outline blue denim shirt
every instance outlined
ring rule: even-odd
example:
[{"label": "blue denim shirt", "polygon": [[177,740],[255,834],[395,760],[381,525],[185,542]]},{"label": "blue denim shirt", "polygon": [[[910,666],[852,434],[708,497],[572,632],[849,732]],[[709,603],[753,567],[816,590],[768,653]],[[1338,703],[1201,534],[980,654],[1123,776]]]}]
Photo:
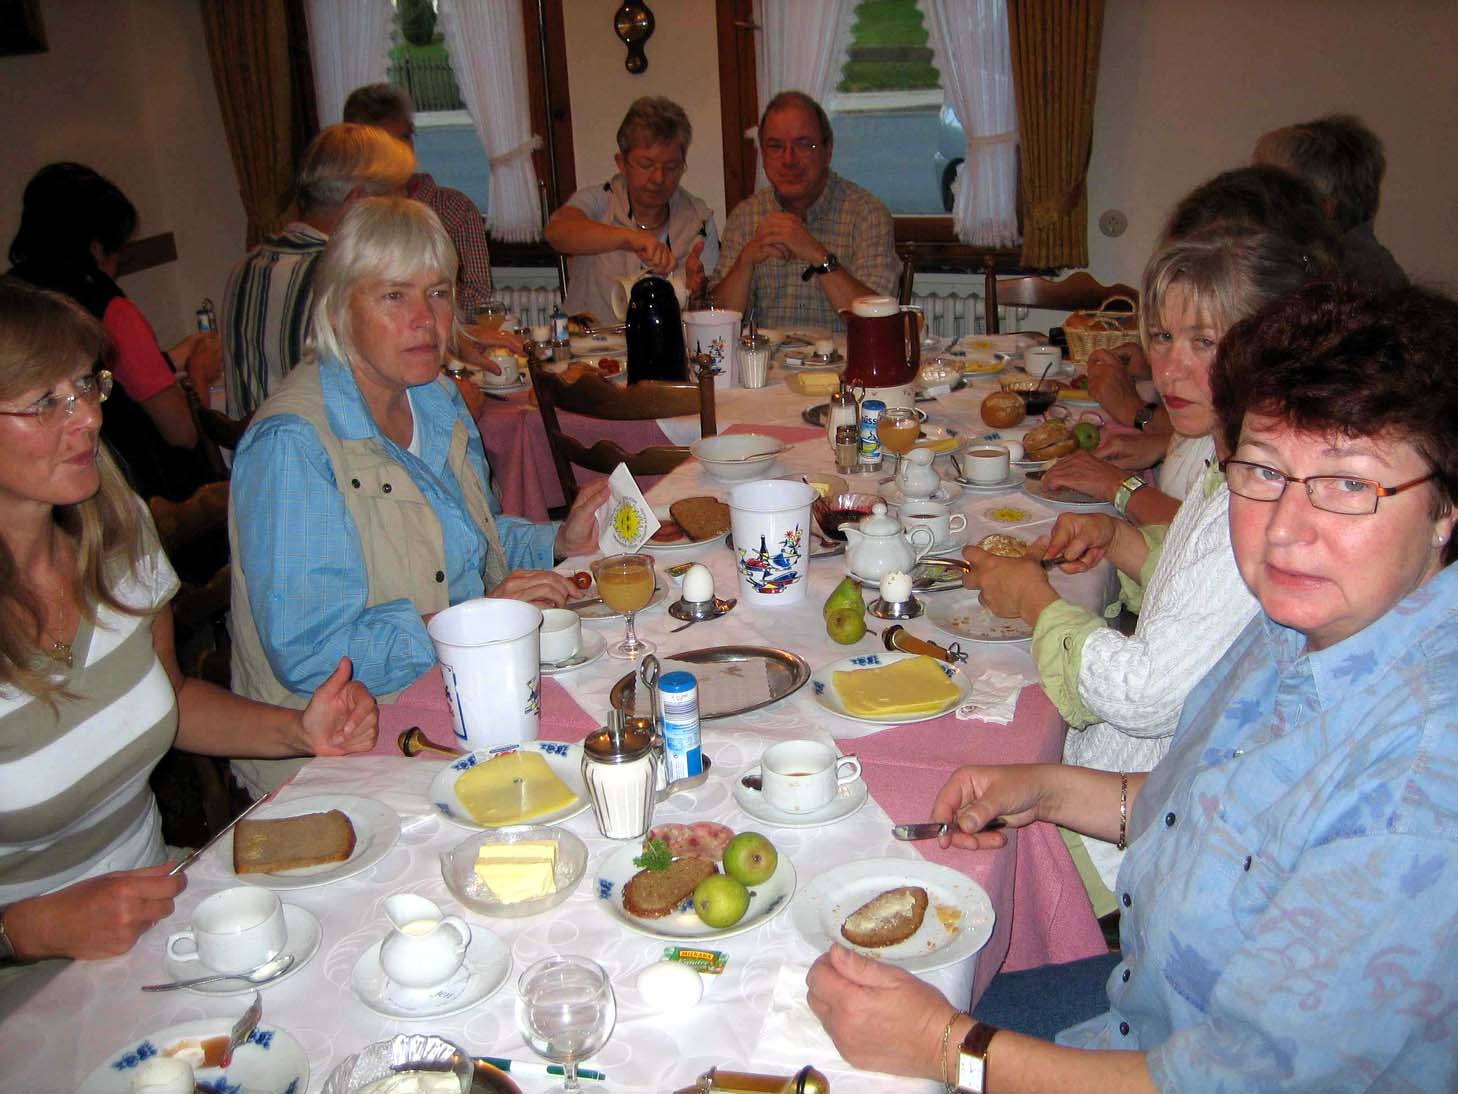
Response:
[{"label": "blue denim shirt", "polygon": [[[280,414],[251,427],[237,449],[231,487],[238,517],[239,541],[255,623],[278,680],[291,690],[306,695],[319,687],[346,653],[354,664],[354,677],[378,695],[406,687],[436,662],[435,653],[418,610],[405,598],[367,607],[368,577],[357,532],[335,480],[333,467],[313,427],[298,416]],[[459,394],[433,382],[409,390],[420,456],[413,455],[380,433],[349,368],[338,361],[325,361],[319,371],[331,430],[342,439],[376,438],[407,471],[442,523],[450,603],[482,596],[487,540],[470,518],[458,484],[447,463],[452,429],[458,419],[468,427],[469,461],[484,484],[490,482],[482,441]],[[510,568],[551,568],[556,525],[503,516],[493,492],[486,490]]]},{"label": "blue denim shirt", "polygon": [[1145,1050],[1155,1085],[1169,1091],[1300,1090],[1458,1090],[1458,571],[1458,565],[1441,571],[1366,629],[1327,649],[1305,654],[1305,637],[1259,615],[1188,699],[1171,750],[1148,777],[1131,813],[1131,844],[1118,878],[1123,960],[1108,980],[1110,1012],[1059,1034],[1060,1043],[1083,1047]]}]

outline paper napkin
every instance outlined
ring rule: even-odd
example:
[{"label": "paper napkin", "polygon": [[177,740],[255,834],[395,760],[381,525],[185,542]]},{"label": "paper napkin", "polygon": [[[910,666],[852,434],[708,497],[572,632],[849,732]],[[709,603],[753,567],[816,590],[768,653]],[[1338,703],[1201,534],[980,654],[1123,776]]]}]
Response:
[{"label": "paper napkin", "polygon": [[636,553],[660,527],[661,523],[655,515],[625,464],[619,464],[609,477],[610,493],[608,500],[599,508],[596,514],[600,530],[599,547],[604,555]]},{"label": "paper napkin", "polygon": [[769,1011],[761,1027],[759,1039],[752,1054],[752,1058],[798,1068],[811,1060],[819,1070],[851,1070],[850,1065],[841,1058],[829,1036],[808,1005],[806,979],[808,966],[787,961],[780,966]]},{"label": "paper napkin", "polygon": [[1018,698],[1027,681],[1020,675],[988,670],[973,680],[969,698],[956,709],[957,720],[981,720],[1005,725],[1011,722],[1015,714]]}]

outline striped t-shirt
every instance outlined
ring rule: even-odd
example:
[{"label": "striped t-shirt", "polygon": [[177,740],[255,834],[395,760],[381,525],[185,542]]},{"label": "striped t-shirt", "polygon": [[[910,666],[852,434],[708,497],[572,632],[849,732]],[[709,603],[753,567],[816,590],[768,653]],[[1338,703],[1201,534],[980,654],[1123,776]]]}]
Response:
[{"label": "striped t-shirt", "polygon": [[73,643],[73,663],[66,681],[72,697],[57,697],[55,706],[10,689],[0,689],[0,905],[53,891],[95,875],[160,863],[165,854],[156,804],[148,785],[149,774],[176,737],[177,709],[172,683],[153,648],[151,616],[169,602],[179,586],[176,576],[150,528],[147,552],[117,590],[119,600],[147,611],[139,617],[100,607],[95,624],[83,620]]}]

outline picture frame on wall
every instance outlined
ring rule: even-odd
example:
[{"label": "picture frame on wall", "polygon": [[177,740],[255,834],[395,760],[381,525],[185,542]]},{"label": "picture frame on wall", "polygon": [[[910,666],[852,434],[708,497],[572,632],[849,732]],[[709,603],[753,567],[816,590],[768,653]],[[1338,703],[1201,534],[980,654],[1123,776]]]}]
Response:
[{"label": "picture frame on wall", "polygon": [[0,56],[20,55],[46,52],[48,48],[41,16],[39,0],[0,0]]}]

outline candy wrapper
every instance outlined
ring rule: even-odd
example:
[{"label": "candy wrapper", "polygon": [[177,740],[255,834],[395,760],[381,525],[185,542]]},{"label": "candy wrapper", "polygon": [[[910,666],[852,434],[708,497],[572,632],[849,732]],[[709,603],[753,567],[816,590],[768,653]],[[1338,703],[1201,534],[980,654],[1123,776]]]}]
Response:
[{"label": "candy wrapper", "polygon": [[599,547],[604,555],[636,553],[662,525],[649,505],[625,464],[619,464],[609,478],[610,496],[596,514],[600,530]]}]

